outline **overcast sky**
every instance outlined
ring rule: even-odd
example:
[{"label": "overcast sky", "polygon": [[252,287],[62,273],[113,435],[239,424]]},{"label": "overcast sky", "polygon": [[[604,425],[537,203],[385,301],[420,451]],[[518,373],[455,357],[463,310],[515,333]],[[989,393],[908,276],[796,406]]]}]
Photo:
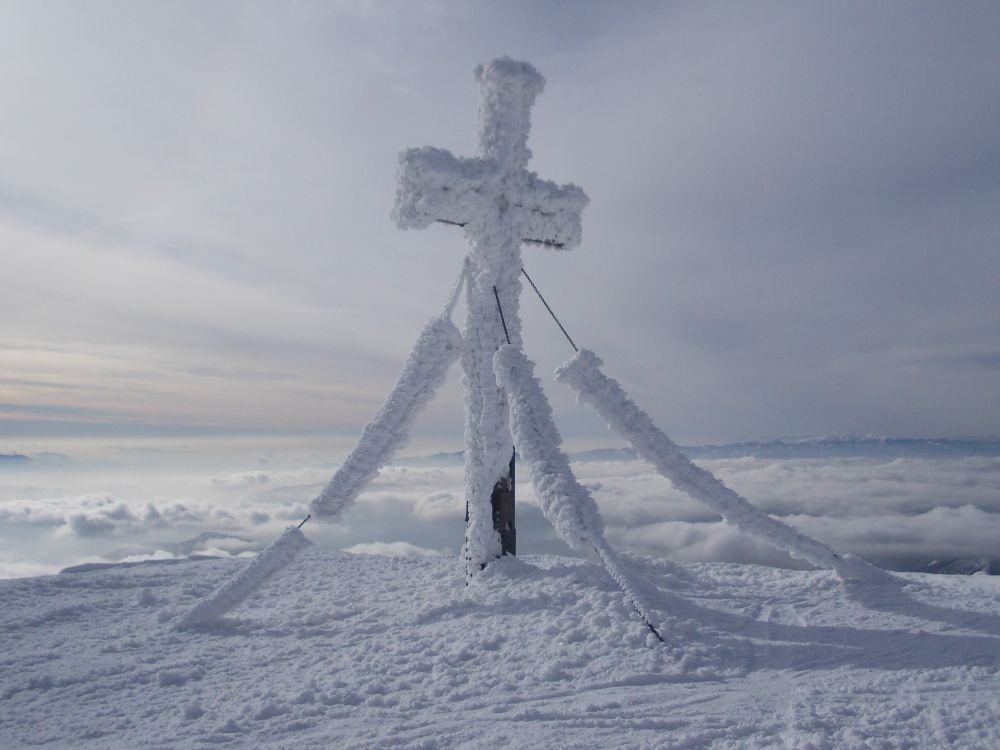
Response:
[{"label": "overcast sky", "polygon": [[[685,442],[836,433],[942,436],[998,434],[1000,412],[1000,3],[342,2],[4,2],[0,7],[0,440],[0,451],[23,435],[180,433],[222,430],[356,434],[384,398],[422,325],[440,310],[465,252],[460,231],[445,226],[401,233],[390,221],[397,155],[405,147],[431,145],[473,155],[476,123],[475,64],[506,54],[532,62],[548,80],[533,112],[532,167],[544,178],[579,184],[593,200],[584,213],[584,243],[569,254],[526,247],[524,261],[578,343],[598,352],[616,378],[669,434]],[[527,289],[523,303],[526,350],[545,374],[573,353]],[[422,433],[461,444],[460,397],[456,377],[419,425]],[[595,417],[575,408],[564,386],[548,385],[563,429],[572,440],[612,443]]]}]

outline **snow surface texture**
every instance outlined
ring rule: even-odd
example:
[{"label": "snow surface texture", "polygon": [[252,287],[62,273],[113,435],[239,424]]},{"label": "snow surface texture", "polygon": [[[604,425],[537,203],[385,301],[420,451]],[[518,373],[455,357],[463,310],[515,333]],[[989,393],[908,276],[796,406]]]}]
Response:
[{"label": "snow surface texture", "polygon": [[308,548],[310,544],[299,528],[293,526],[289,528],[270,545],[262,551],[244,568],[210,597],[203,600],[180,618],[175,625],[179,629],[187,629],[213,621],[240,605],[280,570],[292,562],[299,553]]},{"label": "snow surface texture", "polygon": [[591,351],[582,349],[556,372],[556,379],[572,386],[578,393],[579,400],[591,404],[607,423],[609,428],[625,439],[638,455],[651,462],[664,477],[738,528],[815,565],[836,571],[842,578],[881,581],[892,579],[888,574],[857,557],[839,555],[822,543],[767,515],[726,486],[708,471],[692,463],[666,435],[654,425],[650,417],[629,399],[618,382],[604,375],[599,368],[604,363]]},{"label": "snow surface texture", "polygon": [[320,495],[312,501],[310,509],[319,519],[332,520],[349,507],[378,473],[408,441],[413,421],[432,399],[445,379],[450,366],[458,359],[462,344],[461,335],[449,318],[449,311],[428,323],[421,333],[393,389],[372,421],[366,425],[357,445],[331,479]]},{"label": "snow surface texture", "polygon": [[465,416],[466,503],[468,514],[465,554],[469,573],[495,557],[500,548],[489,502],[494,485],[506,472],[511,453],[506,399],[493,374],[493,354],[505,339],[497,304],[502,305],[510,343],[521,346],[519,308],[522,241],[559,249],[577,246],[581,238],[581,213],[589,200],[579,187],[543,181],[525,168],[532,154],[527,146],[531,108],[545,81],[531,65],[504,57],[475,70],[480,89],[478,157],[461,159],[443,150],[429,147],[408,150],[400,156],[394,219],[401,228],[424,228],[437,221],[462,226],[469,245],[467,264],[469,275],[467,307],[462,358]]},{"label": "snow surface texture", "polygon": [[648,634],[597,561],[534,556],[496,560],[467,588],[453,557],[387,558],[324,552],[311,547],[232,617],[178,635],[168,624],[244,564],[230,559],[133,566],[0,582],[0,747],[11,750],[38,746],[92,750],[243,748],[451,750],[481,748],[828,748],[998,748],[1000,738],[1000,577],[901,574],[901,585],[845,586],[831,573],[623,556],[621,561],[660,621],[668,611],[691,626],[675,638],[684,650],[646,646]]}]

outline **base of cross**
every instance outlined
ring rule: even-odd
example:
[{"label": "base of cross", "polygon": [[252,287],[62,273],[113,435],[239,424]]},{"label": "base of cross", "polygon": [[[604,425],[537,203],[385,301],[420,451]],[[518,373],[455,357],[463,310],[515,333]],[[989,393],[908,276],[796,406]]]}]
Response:
[{"label": "base of cross", "polygon": [[[499,479],[495,485],[491,494],[491,504],[493,529],[498,533],[502,548],[496,558],[509,555],[516,556],[515,495],[515,451],[512,455],[508,468],[507,474]],[[465,523],[469,523],[469,510],[467,502],[465,510]],[[486,563],[480,563],[479,567],[481,571],[486,568]],[[466,556],[466,564],[469,565],[470,559]]]},{"label": "base of cross", "polygon": [[491,494],[491,502],[493,526],[494,530],[498,532],[501,544],[501,556],[509,555],[516,556],[515,498],[515,455],[512,454],[508,469],[508,473],[497,482]]}]

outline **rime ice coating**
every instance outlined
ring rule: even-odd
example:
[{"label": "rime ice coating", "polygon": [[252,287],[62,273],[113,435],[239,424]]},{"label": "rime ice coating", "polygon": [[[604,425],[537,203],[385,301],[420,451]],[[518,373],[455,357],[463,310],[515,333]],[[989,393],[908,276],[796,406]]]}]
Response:
[{"label": "rime ice coating", "polygon": [[519,314],[521,243],[530,241],[556,250],[577,246],[581,238],[580,214],[589,200],[579,187],[545,181],[525,168],[531,155],[527,146],[531,106],[545,85],[542,76],[529,64],[503,57],[475,70],[480,89],[478,156],[464,159],[437,148],[412,149],[401,154],[397,175],[397,192],[393,218],[401,228],[425,228],[436,220],[461,226],[469,245],[468,264],[469,279],[463,351],[461,357],[465,395],[465,449],[467,526],[465,556],[471,572],[495,557],[499,542],[491,522],[490,495],[495,484],[505,473],[511,452],[506,395],[497,385],[493,369],[493,354],[505,339],[496,305],[502,305],[511,343],[518,347],[522,340]]},{"label": "rime ice coating", "polygon": [[498,165],[492,161],[474,158],[458,158],[446,150],[429,147],[412,148],[401,154],[397,170],[397,193],[392,218],[400,229],[423,229],[438,221],[464,225],[474,217],[482,200],[481,193],[495,187],[501,176]]},{"label": "rime ice coating", "polygon": [[537,494],[543,515],[552,523],[557,535],[573,549],[584,552],[595,551],[611,576],[648,625],[653,626],[649,608],[642,602],[603,535],[604,525],[593,497],[575,478],[566,455],[561,450],[562,440],[552,416],[552,412],[538,379],[534,377],[534,364],[516,347],[504,344],[493,358],[497,380],[508,394],[512,434]]},{"label": "rime ice coating", "polygon": [[201,601],[177,621],[175,627],[182,630],[202,625],[215,620],[238,606],[262,586],[270,578],[293,561],[297,555],[311,544],[297,527],[289,527],[283,534],[254,558],[251,562],[210,597]]},{"label": "rime ice coating", "polygon": [[553,420],[551,408],[533,371],[535,366],[516,347],[504,345],[495,355],[494,362],[497,380],[508,394],[512,435],[535,488],[543,515],[553,526],[558,536],[576,551],[590,552],[596,543],[603,542],[603,522],[595,502],[589,492],[575,480],[566,456],[561,450],[562,438]]},{"label": "rime ice coating", "polygon": [[603,363],[592,351],[582,350],[556,371],[556,380],[571,385],[578,393],[578,400],[591,404],[608,424],[609,429],[619,434],[643,458],[651,462],[659,472],[677,487],[722,516],[730,524],[817,566],[834,570],[841,578],[874,581],[883,581],[891,578],[888,574],[858,557],[839,555],[824,544],[767,515],[725,485],[708,471],[693,464],[665,434],[655,426],[649,416],[629,399],[617,381],[604,375],[599,368]]},{"label": "rime ice coating", "polygon": [[537,242],[556,249],[570,249],[579,245],[582,237],[581,213],[590,201],[581,188],[572,184],[561,185],[541,178],[525,168],[532,152],[527,148],[531,105],[544,86],[544,79],[528,64],[503,58],[476,69],[476,78],[480,85],[479,130],[479,157],[456,157],[447,150],[431,147],[413,148],[401,153],[397,171],[397,192],[392,218],[401,229],[422,229],[439,220],[463,226],[470,241],[482,241],[480,234],[496,223],[499,200],[504,204],[501,211],[512,224],[518,241]]},{"label": "rime ice coating", "polygon": [[527,135],[530,128],[530,110],[536,98],[544,89],[545,81],[542,75],[529,63],[504,57],[476,67],[474,75],[480,86],[479,131],[479,153],[484,157],[491,158],[514,167],[525,168],[532,154],[527,147]]},{"label": "rime ice coating", "polygon": [[429,322],[425,327],[404,366],[393,389],[372,421],[365,426],[358,444],[319,496],[312,501],[310,508],[312,513],[327,520],[337,516],[350,506],[365,487],[407,442],[414,419],[432,399],[446,377],[449,367],[458,359],[462,344],[461,334],[448,317],[444,315]]},{"label": "rime ice coating", "polygon": [[552,249],[567,250],[577,247],[582,239],[581,213],[590,201],[581,188],[572,184],[561,185],[538,177],[536,173],[525,170],[516,180],[506,180],[502,165],[491,159],[456,157],[446,150],[429,147],[409,149],[401,155],[397,171],[397,194],[392,218],[401,229],[423,229],[438,221],[463,226],[469,231],[489,225],[489,212],[495,211],[484,198],[503,190],[509,203],[508,210],[519,237],[526,242],[540,244]]}]

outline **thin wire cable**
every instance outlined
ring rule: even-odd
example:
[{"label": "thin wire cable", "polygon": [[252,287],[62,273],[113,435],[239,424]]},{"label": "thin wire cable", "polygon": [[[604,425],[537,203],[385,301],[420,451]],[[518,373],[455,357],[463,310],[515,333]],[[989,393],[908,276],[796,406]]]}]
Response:
[{"label": "thin wire cable", "polygon": [[463,266],[458,278],[453,286],[446,305],[446,315],[450,318],[459,298],[463,285],[467,281],[469,261],[467,257],[463,262]]},{"label": "thin wire cable", "polygon": [[511,342],[507,326],[496,286],[494,284],[493,289],[502,323],[507,343],[511,345]]},{"label": "thin wire cable", "polygon": [[521,271],[557,325],[571,345],[575,352],[579,352],[579,349],[549,305],[523,266]]}]

